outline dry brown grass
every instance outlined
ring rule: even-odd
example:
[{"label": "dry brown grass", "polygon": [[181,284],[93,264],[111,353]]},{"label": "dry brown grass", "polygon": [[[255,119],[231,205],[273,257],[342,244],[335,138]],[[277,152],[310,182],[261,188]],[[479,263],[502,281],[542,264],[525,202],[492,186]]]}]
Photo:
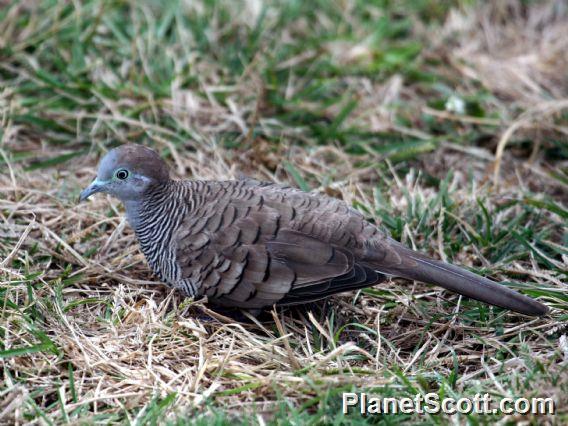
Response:
[{"label": "dry brown grass", "polygon": [[[474,14],[453,11],[450,15],[441,33],[441,40],[452,39],[454,43],[447,55],[451,65],[467,79],[480,82],[487,91],[495,95],[499,101],[495,106],[499,109],[501,117],[509,122],[498,143],[495,155],[494,182],[499,183],[499,174],[505,148],[514,133],[522,129],[531,129],[535,142],[532,159],[536,156],[541,145],[547,136],[546,130],[555,128],[568,137],[565,127],[556,128],[554,118],[568,109],[568,57],[566,50],[568,35],[566,28],[567,3],[562,1],[540,2],[527,6],[519,2],[509,0],[491,3]],[[513,116],[519,109],[524,112],[518,116]]]}]

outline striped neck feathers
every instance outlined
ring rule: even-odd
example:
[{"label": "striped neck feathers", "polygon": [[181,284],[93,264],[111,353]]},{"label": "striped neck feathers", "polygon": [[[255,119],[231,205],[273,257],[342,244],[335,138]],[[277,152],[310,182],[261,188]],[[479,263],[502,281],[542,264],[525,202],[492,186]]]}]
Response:
[{"label": "striped neck feathers", "polygon": [[139,199],[124,201],[127,219],[132,228],[137,231],[149,220],[154,220],[158,218],[159,212],[163,210],[162,206],[169,203],[170,198],[174,195],[175,189],[172,181],[155,183],[147,187],[147,188]]}]

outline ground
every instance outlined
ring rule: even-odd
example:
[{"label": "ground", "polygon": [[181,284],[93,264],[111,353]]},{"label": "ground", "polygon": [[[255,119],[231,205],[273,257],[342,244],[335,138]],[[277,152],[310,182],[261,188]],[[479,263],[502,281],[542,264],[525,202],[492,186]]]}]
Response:
[{"label": "ground", "polygon": [[[185,423],[326,424],[423,422],[429,424],[516,422],[562,424],[568,422],[568,289],[567,285],[568,117],[568,7],[564,1],[295,1],[226,0],[216,1],[1,0],[0,9],[0,421],[6,424],[113,423]],[[180,179],[228,179],[245,175],[264,180],[283,182],[344,199],[401,242],[437,257],[460,264],[547,303],[552,312],[545,318],[529,318],[457,296],[434,286],[397,279],[300,309],[271,311],[256,319],[233,320],[160,285],[148,269],[117,201],[101,195],[77,206],[78,192],[94,178],[97,161],[110,147],[126,142],[142,143],[157,149]],[[489,392],[494,397],[553,397],[555,415],[446,416],[410,414],[375,417],[341,413],[341,393],[352,391],[399,397],[429,393],[457,397]]]}]

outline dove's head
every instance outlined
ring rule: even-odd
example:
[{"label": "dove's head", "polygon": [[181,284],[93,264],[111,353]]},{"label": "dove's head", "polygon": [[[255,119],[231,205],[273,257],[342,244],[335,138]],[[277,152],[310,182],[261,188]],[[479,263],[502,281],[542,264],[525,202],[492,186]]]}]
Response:
[{"label": "dove's head", "polygon": [[143,146],[134,144],[126,144],[111,150],[100,161],[96,179],[85,189],[80,193],[80,201],[85,200],[97,192],[104,192],[116,197],[124,202],[139,200],[146,189],[152,184],[170,181],[169,172],[166,164],[155,151]]}]

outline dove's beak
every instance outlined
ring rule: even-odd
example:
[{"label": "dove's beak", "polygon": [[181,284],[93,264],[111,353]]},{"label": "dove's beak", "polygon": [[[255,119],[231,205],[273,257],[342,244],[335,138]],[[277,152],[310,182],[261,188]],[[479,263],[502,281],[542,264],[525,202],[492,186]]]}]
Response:
[{"label": "dove's beak", "polygon": [[103,184],[99,181],[96,178],[88,187],[83,190],[80,194],[79,202],[82,202],[89,198],[92,195],[103,190]]}]

